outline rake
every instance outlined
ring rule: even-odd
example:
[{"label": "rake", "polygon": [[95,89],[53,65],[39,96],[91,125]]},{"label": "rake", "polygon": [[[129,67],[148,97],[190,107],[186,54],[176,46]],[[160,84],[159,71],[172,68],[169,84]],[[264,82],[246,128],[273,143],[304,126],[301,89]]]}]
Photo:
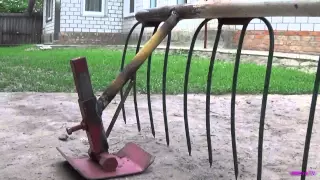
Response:
[{"label": "rake", "polygon": [[[67,129],[68,134],[81,129],[86,131],[90,143],[89,157],[83,158],[68,157],[61,149],[57,148],[72,166],[84,177],[88,179],[102,179],[143,173],[154,161],[155,157],[133,143],[129,143],[117,153],[109,153],[109,148],[107,140],[121,111],[125,122],[126,118],[124,103],[132,88],[138,132],[141,130],[136,94],[136,73],[144,62],[147,61],[147,97],[151,128],[151,133],[155,136],[150,96],[150,74],[152,53],[167,36],[167,43],[164,58],[162,89],[163,105],[163,115],[165,128],[166,144],[170,145],[168,121],[166,111],[166,77],[169,49],[170,51],[171,32],[180,20],[187,19],[204,18],[203,22],[199,25],[194,34],[191,43],[186,64],[184,84],[184,124],[188,152],[190,156],[192,150],[189,130],[187,106],[188,82],[191,61],[196,40],[200,31],[205,24],[214,19],[218,20],[217,32],[213,47],[207,78],[206,105],[206,130],[208,153],[208,160],[211,167],[213,161],[210,128],[210,100],[212,75],[220,36],[224,25],[241,25],[242,27],[237,50],[233,76],[231,99],[231,119],[230,123],[235,180],[239,175],[235,128],[235,105],[239,64],[243,42],[248,25],[253,19],[258,18],[267,26],[270,38],[268,59],[266,69],[259,127],[257,179],[261,180],[262,170],[262,159],[265,116],[274,49],[274,32],[271,24],[266,17],[277,16],[320,16],[320,0],[278,0],[274,1],[242,0],[220,0],[213,2],[200,2],[196,4],[191,4],[161,7],[152,9],[143,10],[135,14],[137,22],[130,30],[125,43],[119,75],[109,85],[98,99],[94,96],[87,64],[85,57],[75,58],[70,61],[73,73],[74,80],[79,99],[79,104],[83,120],[80,125]],[[305,143],[302,165],[302,172],[306,172],[310,144],[316,104],[319,89],[320,71],[318,64],[314,85]],[[107,130],[104,130],[101,117],[104,110],[119,92],[121,100]],[[142,25],[137,45],[136,54],[130,63],[124,66],[125,58],[129,40],[133,32],[140,23]],[[153,27],[154,31],[152,36],[144,46],[139,50],[145,27]],[[306,173],[301,173],[301,180],[305,180]],[[123,87],[128,84],[124,93]]]}]

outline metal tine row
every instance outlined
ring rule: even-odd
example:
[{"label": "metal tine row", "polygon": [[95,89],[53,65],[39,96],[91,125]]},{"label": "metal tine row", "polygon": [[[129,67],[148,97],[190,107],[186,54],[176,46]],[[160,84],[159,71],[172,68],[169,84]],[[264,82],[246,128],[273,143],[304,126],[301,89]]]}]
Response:
[{"label": "metal tine row", "polygon": [[[268,29],[270,41],[269,44],[269,52],[265,77],[262,101],[259,128],[258,153],[257,180],[260,180],[262,173],[262,164],[263,144],[264,130],[265,116],[269,86],[272,68],[272,64],[274,49],[274,32],[270,22],[264,17],[258,18],[265,23]],[[235,62],[232,85],[231,104],[231,126],[232,148],[235,176],[237,180],[238,177],[238,168],[236,143],[235,124],[235,104],[237,83],[241,52],[246,30],[250,21],[243,24],[239,40]],[[209,160],[210,166],[212,166],[212,151],[210,125],[210,99],[212,76],[215,58],[221,33],[222,29],[223,23],[219,21],[218,27],[209,67],[207,83],[206,100],[206,129]],[[202,27],[212,19],[205,19],[197,28],[191,42],[191,44],[186,65],[184,88],[184,120],[187,143],[189,155],[191,155],[191,143],[189,129],[187,107],[187,92],[191,61],[196,39]],[[302,167],[302,171],[306,172],[313,123],[320,80],[320,59],[319,59],[312,99],[307,130]],[[167,145],[169,146],[170,142],[166,106],[166,81],[168,57],[171,40],[171,32],[168,35],[165,53],[163,71],[162,87],[163,113]],[[147,91],[148,105],[151,127],[153,136],[155,136],[154,126],[151,106],[150,93],[150,76],[152,53],[148,59],[147,76]],[[129,85],[133,87],[134,102],[137,121],[138,130],[141,131],[136,96],[136,86],[135,75]],[[134,29],[141,23],[137,22],[131,29],[127,38],[123,54],[120,70],[123,69],[126,52],[129,39]],[[139,36],[136,52],[137,54],[140,47],[142,36],[144,31],[145,25],[142,25],[141,31]],[[126,122],[124,105],[122,101],[117,110],[117,115],[119,114],[120,108],[122,109],[125,122]],[[155,26],[153,34],[157,31],[159,24]],[[301,180],[305,180],[305,174],[301,174]],[[120,94],[123,100],[123,93],[121,89]],[[129,90],[132,87],[128,87]]]},{"label": "metal tine row", "polygon": [[[130,30],[128,34],[126,39],[122,57],[120,68],[120,72],[123,70],[125,61],[128,44],[131,36],[136,27],[140,24],[142,23],[139,22],[137,22]],[[139,133],[141,130],[138,109],[137,105],[136,90],[136,75],[134,75],[131,80],[133,83],[133,91],[134,103],[136,118],[137,122],[137,126]],[[136,55],[139,51],[140,47],[144,30],[144,26],[143,23],[141,29],[140,33],[136,48]],[[126,122],[126,116],[124,104],[122,104],[121,107],[121,109],[123,113],[123,117],[125,124]],[[120,93],[120,97],[122,102],[123,96],[123,88],[121,88]]]},{"label": "metal tine row", "polygon": [[[274,35],[272,27],[270,23],[264,18],[260,18],[267,26],[269,31],[270,37],[270,43],[269,54],[266,73],[262,104],[260,122],[259,132],[258,153],[258,173],[257,178],[261,180],[262,151],[263,133],[266,105],[270,79],[274,47]],[[248,22],[244,21],[241,23],[243,26],[239,40],[234,70],[232,87],[231,102],[231,126],[232,148],[235,176],[236,180],[238,177],[238,173],[237,150],[236,146],[235,123],[235,105],[236,89],[241,52],[245,34],[248,25],[251,20],[250,18]],[[212,75],[214,66],[215,58],[222,29],[224,22],[219,20],[218,28],[213,48],[209,67],[207,83],[206,100],[206,130],[208,149],[208,153],[210,166],[212,166],[212,153],[210,119],[210,99],[212,79]],[[188,81],[192,54],[194,47],[195,42],[199,33],[201,29],[210,19],[206,19],[200,24],[195,32],[192,40],[187,62],[186,67],[185,77],[184,92],[184,119],[186,136],[188,148],[189,155],[191,155],[191,146],[189,129],[187,111],[187,95]],[[231,26],[232,23],[229,22]]]},{"label": "metal tine row", "polygon": [[[164,113],[163,113],[165,129],[167,146],[168,144],[169,146],[169,134],[167,118],[166,107],[166,76],[167,70],[168,56],[170,48],[171,37],[171,33],[169,33],[168,36],[167,40],[167,44],[165,52],[164,64],[163,79],[163,94],[162,92],[163,99],[163,109]],[[150,119],[151,128],[153,136],[155,137],[155,133],[153,119],[151,104],[150,89],[150,81],[151,73],[150,75],[151,67],[152,54],[151,54],[148,59],[147,72],[147,93],[148,107]],[[137,104],[136,89],[136,75],[134,75],[130,83],[132,82],[133,84],[133,88],[134,104],[136,117],[137,121],[138,130],[140,133],[141,129]],[[131,36],[136,27],[141,23],[137,22],[131,29],[128,34],[125,44],[121,62],[120,71],[122,71],[124,67],[124,65],[126,54],[128,44]],[[147,25],[143,24],[142,25],[137,45],[136,49],[136,53],[138,53],[140,48],[141,43],[143,34],[144,33],[144,29]],[[124,104],[121,104],[121,109],[123,113],[123,118],[126,124],[126,115],[125,111]],[[154,31],[153,33],[154,35],[158,28],[160,23],[156,23],[154,27]],[[120,90],[120,94],[121,102],[124,97],[123,96],[123,89]],[[117,115],[113,116],[116,117]]]}]

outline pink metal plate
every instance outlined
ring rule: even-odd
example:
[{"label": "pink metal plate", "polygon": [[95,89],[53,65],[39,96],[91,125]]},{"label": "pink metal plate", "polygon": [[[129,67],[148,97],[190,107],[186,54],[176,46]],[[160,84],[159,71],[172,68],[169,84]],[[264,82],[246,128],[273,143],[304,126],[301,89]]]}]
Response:
[{"label": "pink metal plate", "polygon": [[115,172],[107,172],[103,170],[101,166],[97,163],[93,161],[88,157],[75,158],[67,156],[60,148],[56,148],[61,154],[77,172],[87,179],[92,180],[104,179],[131,175],[138,174],[143,172],[153,163],[155,158],[140,147],[133,143],[127,143],[124,148],[123,148],[118,152],[113,155],[117,155],[118,166]]}]

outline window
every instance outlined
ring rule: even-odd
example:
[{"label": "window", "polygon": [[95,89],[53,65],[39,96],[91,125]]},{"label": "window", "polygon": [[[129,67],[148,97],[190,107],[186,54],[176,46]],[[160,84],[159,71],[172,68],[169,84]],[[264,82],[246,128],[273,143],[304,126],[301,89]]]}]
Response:
[{"label": "window", "polygon": [[150,0],[150,8],[155,8],[157,5],[157,0]]},{"label": "window", "polygon": [[85,16],[104,16],[105,14],[105,0],[82,0],[82,15]]},{"label": "window", "polygon": [[177,4],[186,4],[187,2],[187,0],[177,0]]},{"label": "window", "polygon": [[47,22],[52,20],[53,5],[53,0],[46,0],[46,20]]},{"label": "window", "polygon": [[136,10],[135,7],[135,0],[124,0],[123,12],[124,16],[124,17],[133,16]]}]

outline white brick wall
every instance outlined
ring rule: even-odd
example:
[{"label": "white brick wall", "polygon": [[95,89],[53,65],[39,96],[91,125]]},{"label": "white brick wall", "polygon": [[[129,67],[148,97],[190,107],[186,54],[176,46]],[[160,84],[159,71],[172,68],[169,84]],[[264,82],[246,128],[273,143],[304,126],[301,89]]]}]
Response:
[{"label": "white brick wall", "polygon": [[[305,31],[320,31],[320,18],[316,17],[266,17],[271,23],[275,31],[276,30],[284,30]],[[180,30],[194,32],[203,19],[195,19],[191,20],[184,20],[180,22],[173,30],[182,31]],[[266,25],[262,21],[258,19],[254,19],[248,26],[248,30],[266,30]],[[123,31],[128,32],[132,26],[136,21],[133,16],[128,18],[124,18],[123,25]],[[144,8],[150,8],[150,0],[136,0],[136,12]],[[157,7],[169,5],[175,5],[177,0],[157,0]],[[208,24],[208,29],[217,29],[217,20],[211,20]],[[243,26],[224,26],[223,30],[224,29],[241,29]],[[193,3],[199,0],[189,0],[188,3]],[[153,31],[149,27],[147,31]]]},{"label": "white brick wall", "polygon": [[[134,17],[135,16],[123,17],[123,0],[105,0],[106,11],[104,17],[84,16],[82,14],[82,0],[61,0],[61,4],[60,31],[63,32],[118,32],[128,32],[136,21]],[[277,30],[320,31],[320,18],[314,17],[266,17],[271,22],[274,29]],[[204,19],[194,19],[192,20],[184,20],[178,23],[178,25],[172,31],[186,31],[193,32]],[[55,14],[54,7],[55,3],[53,3],[53,13],[52,21],[46,23],[45,11],[46,9],[46,0],[44,0],[44,5],[43,34],[53,33],[54,29],[54,12]],[[266,30],[265,24],[261,20],[255,19],[248,25],[248,30]],[[135,10],[136,12],[150,7],[150,0],[135,0]],[[176,4],[176,0],[157,0],[157,7]],[[211,20],[208,24],[208,29],[217,29],[217,20]],[[224,26],[224,29],[241,29],[243,26]],[[149,32],[153,31],[153,28],[148,28],[144,31]],[[199,0],[189,0],[188,3],[192,3]],[[138,33],[140,29],[138,26],[135,32]]]},{"label": "white brick wall", "polygon": [[46,22],[46,0],[44,0],[43,7],[43,34],[47,34],[54,33],[54,29],[55,13],[55,4],[53,0],[53,2],[52,9],[53,7],[52,12],[52,20],[48,22]]},{"label": "white brick wall", "polygon": [[[194,32],[199,25],[204,19],[190,19],[186,20],[181,20],[173,30],[174,31],[185,31]],[[123,21],[123,30],[124,32],[128,32],[136,21],[134,17],[130,17],[125,17]],[[136,6],[136,12],[140,10],[150,8],[150,0],[135,0]],[[177,0],[157,0],[157,7],[159,7],[169,5],[176,5]],[[208,29],[216,29],[218,24],[217,20],[210,20],[208,24]],[[235,29],[235,26],[224,26],[223,29]],[[148,28],[144,30],[147,32],[152,32],[154,28]],[[190,3],[194,3],[198,1],[199,0],[189,0],[186,2]],[[140,29],[138,26],[135,31],[137,34]]]},{"label": "white brick wall", "polygon": [[105,0],[105,14],[103,17],[91,16],[83,16],[82,13],[82,0],[61,0],[61,20],[60,31],[63,32],[111,32],[115,33],[122,32],[122,0]]},{"label": "white brick wall", "polygon": [[[274,30],[297,31],[319,31],[320,18],[316,17],[266,17],[271,23]],[[248,30],[267,30],[266,26],[262,21],[258,20],[253,20],[255,21],[251,21],[250,26],[249,24]],[[237,26],[237,29],[241,29],[241,26]]]}]

